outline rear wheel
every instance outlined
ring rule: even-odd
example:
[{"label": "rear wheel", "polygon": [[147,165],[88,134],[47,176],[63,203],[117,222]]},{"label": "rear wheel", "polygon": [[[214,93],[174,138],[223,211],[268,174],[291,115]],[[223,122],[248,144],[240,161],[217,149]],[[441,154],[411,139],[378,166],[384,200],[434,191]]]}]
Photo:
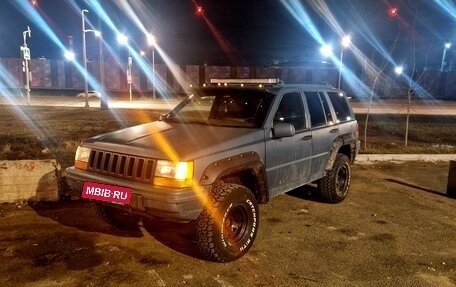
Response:
[{"label": "rear wheel", "polygon": [[97,213],[103,220],[103,221],[112,226],[122,229],[134,229],[137,225],[141,218],[140,216],[118,209],[113,207],[98,203],[95,203],[95,208]]},{"label": "rear wheel", "polygon": [[317,185],[321,195],[325,200],[331,203],[337,203],[343,201],[347,195],[350,187],[351,179],[351,171],[348,157],[342,154],[338,154],[335,161],[332,169],[327,172],[326,176],[318,181]]},{"label": "rear wheel", "polygon": [[241,257],[248,251],[253,244],[257,233],[259,222],[259,209],[255,198],[252,192],[244,186],[230,183],[224,183],[216,186],[213,191],[209,203],[205,208],[197,220],[196,234],[198,246],[200,250],[208,259],[221,262],[225,262],[232,261]]}]

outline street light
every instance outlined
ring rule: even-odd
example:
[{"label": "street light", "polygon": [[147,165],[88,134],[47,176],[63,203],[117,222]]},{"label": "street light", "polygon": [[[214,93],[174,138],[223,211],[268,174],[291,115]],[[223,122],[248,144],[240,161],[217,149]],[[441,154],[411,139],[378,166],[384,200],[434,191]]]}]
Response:
[{"label": "street light", "polygon": [[128,38],[126,35],[122,34],[118,34],[117,36],[117,40],[119,44],[128,46],[127,47],[128,52],[127,77],[127,81],[129,88],[129,97],[130,103],[132,100],[132,59],[128,45]]},{"label": "street light", "polygon": [[350,35],[347,35],[342,38],[341,43],[342,47],[340,55],[339,71],[338,86],[339,90],[341,87],[341,78],[343,62],[343,55],[344,49],[349,47],[351,43],[351,39]]},{"label": "street light", "polygon": [[118,34],[117,39],[118,43],[124,45],[128,43],[128,37],[126,35],[122,34]]},{"label": "street light", "polygon": [[100,36],[100,32],[92,29],[85,29],[85,14],[83,13],[87,13],[90,12],[86,9],[82,9],[84,10],[81,10],[82,30],[82,44],[83,54],[84,74],[84,82],[85,102],[85,107],[89,107],[88,96],[88,83],[87,76],[88,78],[87,65],[86,44],[86,35],[84,35],[88,32],[93,32],[97,37]]},{"label": "street light", "polygon": [[323,56],[328,57],[332,55],[332,46],[328,44],[323,45],[320,49],[320,52]]},{"label": "street light", "polygon": [[451,48],[451,44],[452,43],[449,42],[445,43],[443,53],[441,65],[441,68],[440,69],[442,73],[444,70],[445,63],[445,59],[447,51],[447,50]]},{"label": "street light", "polygon": [[153,97],[154,101],[156,98],[156,94],[155,92],[156,90],[155,85],[156,87],[155,78],[155,55],[154,57],[155,51],[156,40],[155,36],[149,34],[147,38],[148,43],[152,48],[152,75],[153,93]]},{"label": "street light", "polygon": [[75,53],[71,51],[67,50],[66,52],[65,50],[64,56],[66,60],[70,61],[70,62],[75,60]]},{"label": "street light", "polygon": [[404,67],[402,66],[396,66],[394,70],[394,72],[398,75],[402,75],[402,74],[404,71]]}]

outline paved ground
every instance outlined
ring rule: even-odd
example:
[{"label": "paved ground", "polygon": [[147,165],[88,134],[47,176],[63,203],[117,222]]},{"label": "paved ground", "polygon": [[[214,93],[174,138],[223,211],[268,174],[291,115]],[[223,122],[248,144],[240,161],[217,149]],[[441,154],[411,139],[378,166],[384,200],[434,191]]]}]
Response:
[{"label": "paved ground", "polygon": [[[215,286],[219,287],[240,286],[456,286],[456,200],[445,195],[448,172],[448,158],[441,162],[423,162],[356,164],[353,168],[352,190],[346,201],[336,205],[321,203],[312,186],[296,190],[273,199],[269,204],[260,206],[260,225],[258,238],[249,253],[238,261],[226,264],[207,262],[197,252],[191,233],[192,225],[146,221],[131,231],[114,230],[97,218],[91,205],[84,201],[64,201],[31,205],[0,204],[0,286]],[[412,111],[439,114],[456,114],[456,102],[429,102],[425,104],[414,103]],[[31,105],[67,105],[84,107],[84,98],[62,97],[32,97]],[[143,101],[110,101],[113,108],[132,108],[139,107],[166,110],[174,103]],[[398,113],[404,110],[404,103],[391,102],[387,105],[377,103],[378,112]],[[99,107],[99,99],[90,98],[90,107]],[[355,112],[362,112],[366,107],[354,102]],[[20,104],[26,104],[25,99],[18,99]],[[2,104],[8,104],[4,98],[0,98]]]},{"label": "paved ground", "polygon": [[[408,109],[407,101],[393,101],[377,101],[370,104],[366,102],[361,102],[353,101],[353,108],[355,113],[365,113],[369,110],[371,114],[406,114]],[[456,115],[456,101],[413,101],[410,106],[410,114],[423,114],[446,115]],[[127,100],[122,100],[117,98],[108,100],[110,108],[143,108],[168,111],[177,104],[179,100],[157,100],[135,99],[131,102]],[[55,96],[32,96],[29,104],[33,105],[85,107],[85,97]],[[17,97],[11,100],[0,96],[0,104],[14,104],[27,105],[26,98]],[[89,97],[89,107],[100,107],[100,100],[96,97]]]},{"label": "paved ground", "polygon": [[97,218],[91,205],[82,201],[47,203],[32,205],[0,204],[0,286],[214,286],[219,287],[242,286],[449,286],[456,286],[456,200],[445,195],[449,163],[408,162],[401,164],[381,163],[353,166],[352,188],[346,200],[336,205],[321,203],[312,185],[272,199],[269,204],[260,206],[260,224],[258,237],[248,254],[235,262],[224,264],[205,261],[197,252],[190,232],[191,225],[144,221],[139,227],[128,232],[110,228]]}]

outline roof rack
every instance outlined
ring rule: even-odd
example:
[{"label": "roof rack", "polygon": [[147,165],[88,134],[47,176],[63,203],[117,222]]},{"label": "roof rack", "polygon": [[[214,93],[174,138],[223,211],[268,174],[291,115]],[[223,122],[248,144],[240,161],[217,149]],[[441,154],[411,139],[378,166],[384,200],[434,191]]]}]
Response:
[{"label": "roof rack", "polygon": [[[331,89],[336,89],[332,84],[328,82],[318,83],[285,83],[278,78],[224,78],[214,78],[210,80],[209,85],[215,85],[220,87],[222,86],[226,87],[230,85],[231,86],[249,87],[270,88],[276,88],[287,87],[291,88],[295,87],[300,88],[304,87],[311,88],[315,88],[322,89],[320,88]],[[203,87],[207,87],[207,84],[203,84]]]},{"label": "roof rack", "polygon": [[242,79],[228,78],[223,79],[221,78],[213,78],[215,79],[210,79],[210,83],[213,84],[263,84],[261,85],[270,84],[275,85],[284,83],[284,82],[277,78],[258,78],[260,79],[246,78]]}]

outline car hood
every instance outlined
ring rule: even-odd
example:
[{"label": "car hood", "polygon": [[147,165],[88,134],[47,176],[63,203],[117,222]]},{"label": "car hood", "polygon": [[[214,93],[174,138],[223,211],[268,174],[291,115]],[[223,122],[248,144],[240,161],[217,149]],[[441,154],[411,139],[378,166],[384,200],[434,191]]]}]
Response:
[{"label": "car hood", "polygon": [[138,155],[146,157],[180,160],[186,160],[195,159],[217,153],[252,144],[264,140],[264,131],[260,129],[226,127],[191,124],[168,123],[161,121],[158,121],[150,123],[131,127],[97,136],[91,138],[83,143],[82,145],[98,149],[121,153]]}]

